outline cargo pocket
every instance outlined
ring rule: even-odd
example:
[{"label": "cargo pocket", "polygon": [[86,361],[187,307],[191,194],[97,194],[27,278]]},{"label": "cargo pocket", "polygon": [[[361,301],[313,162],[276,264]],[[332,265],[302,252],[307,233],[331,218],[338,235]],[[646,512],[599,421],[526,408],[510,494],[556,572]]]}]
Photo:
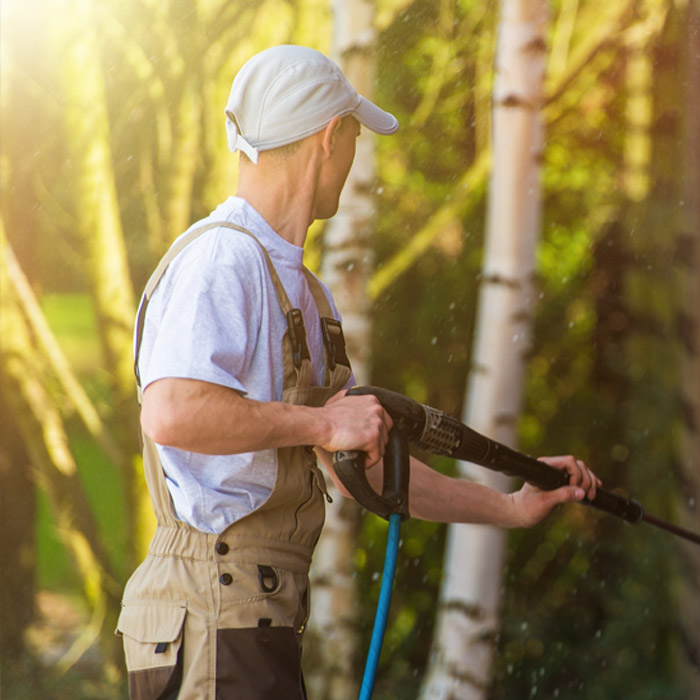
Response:
[{"label": "cargo pocket", "polygon": [[177,697],[182,680],[182,667],[183,627],[186,614],[185,603],[157,601],[140,601],[123,605],[117,626],[117,634],[122,634],[129,682],[129,700],[173,700]]}]

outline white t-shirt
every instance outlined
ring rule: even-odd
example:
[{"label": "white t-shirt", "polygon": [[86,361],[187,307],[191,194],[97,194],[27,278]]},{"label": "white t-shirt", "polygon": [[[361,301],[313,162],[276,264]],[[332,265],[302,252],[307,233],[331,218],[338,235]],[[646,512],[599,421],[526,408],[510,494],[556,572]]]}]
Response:
[{"label": "white t-shirt", "polygon": [[[225,227],[204,232],[173,259],[149,301],[139,357],[140,374],[143,389],[156,380],[169,377],[197,379],[229,387],[257,401],[281,401],[283,380],[282,339],[287,328],[260,245],[245,234]],[[270,493],[276,479],[276,450],[221,456],[210,456],[157,446],[178,518],[202,531],[217,534],[239,518],[261,505]],[[267,250],[293,307],[302,310],[316,383],[322,383],[324,368],[323,342],[318,311],[302,270],[303,249],[281,239],[254,208],[240,198],[231,197],[196,226],[215,221],[228,221],[249,230]],[[335,315],[339,317],[327,287],[323,287]]]}]

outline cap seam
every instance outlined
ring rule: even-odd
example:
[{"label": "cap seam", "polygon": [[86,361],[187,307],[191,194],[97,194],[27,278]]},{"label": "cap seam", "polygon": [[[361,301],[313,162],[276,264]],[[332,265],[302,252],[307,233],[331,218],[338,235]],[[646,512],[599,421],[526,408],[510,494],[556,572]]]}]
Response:
[{"label": "cap seam", "polygon": [[[314,84],[331,83],[338,83],[347,85],[353,91],[355,95],[359,95],[342,77],[336,75],[331,78],[322,78],[313,77],[307,78],[293,86],[292,89],[272,100],[268,106],[267,101],[276,83],[289,70],[295,66],[292,66],[279,75],[268,87],[265,93],[263,108],[272,108],[277,104],[289,96],[294,94],[303,87]],[[264,113],[263,109],[260,113]]]},{"label": "cap seam", "polygon": [[[273,90],[278,82],[279,82],[285,77],[287,73],[295,70],[300,66],[306,66],[318,63],[318,61],[316,60],[305,59],[307,60],[299,60],[283,69],[269,84],[264,93],[258,120],[257,129],[257,136],[260,137],[260,130],[262,126],[263,116],[268,108],[268,100],[272,95]],[[274,101],[270,106],[270,108],[275,105]]]}]

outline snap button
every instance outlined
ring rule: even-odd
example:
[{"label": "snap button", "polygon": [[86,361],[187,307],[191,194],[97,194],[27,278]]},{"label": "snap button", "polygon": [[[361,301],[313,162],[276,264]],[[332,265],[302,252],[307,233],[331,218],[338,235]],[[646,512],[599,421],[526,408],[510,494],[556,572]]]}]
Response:
[{"label": "snap button", "polygon": [[221,575],[219,579],[221,584],[227,586],[231,584],[233,580],[233,578],[230,573],[225,573]]},{"label": "snap button", "polygon": [[226,543],[222,541],[223,542],[218,542],[215,546],[215,548],[216,552],[220,555],[224,555],[228,553],[229,549],[229,547]]}]

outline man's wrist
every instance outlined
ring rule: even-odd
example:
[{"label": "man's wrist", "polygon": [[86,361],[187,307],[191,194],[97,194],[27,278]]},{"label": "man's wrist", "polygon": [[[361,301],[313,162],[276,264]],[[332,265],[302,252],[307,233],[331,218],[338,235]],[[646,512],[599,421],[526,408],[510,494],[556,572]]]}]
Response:
[{"label": "man's wrist", "polygon": [[498,492],[502,499],[502,506],[498,511],[500,515],[498,526],[509,529],[524,527],[521,509],[517,497],[517,493],[504,493]]}]

